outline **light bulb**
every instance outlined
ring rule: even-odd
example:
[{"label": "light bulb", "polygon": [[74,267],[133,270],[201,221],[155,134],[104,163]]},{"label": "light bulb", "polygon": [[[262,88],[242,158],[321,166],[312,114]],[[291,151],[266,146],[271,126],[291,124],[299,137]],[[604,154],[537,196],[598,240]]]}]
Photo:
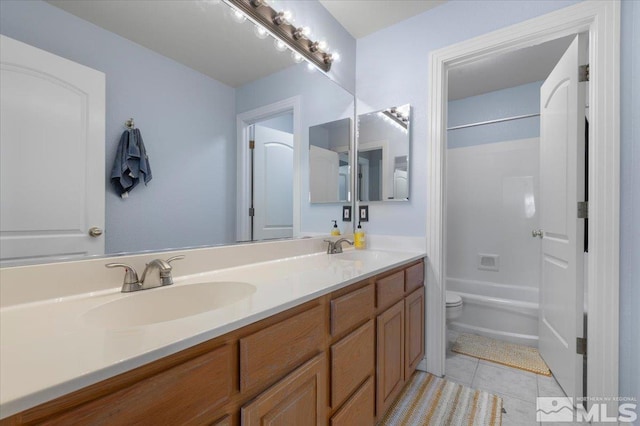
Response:
[{"label": "light bulb", "polygon": [[340,62],[341,57],[339,53],[340,52],[333,52],[332,54],[332,58],[333,62]]},{"label": "light bulb", "polygon": [[276,39],[274,42],[274,44],[275,48],[279,51],[284,51],[286,50],[288,46],[282,40]]},{"label": "light bulb", "polygon": [[245,14],[238,10],[234,10],[231,16],[234,21],[238,23],[242,23],[246,21],[247,18]]},{"label": "light bulb", "polygon": [[259,25],[255,25],[254,28],[254,34],[260,39],[264,39],[268,37],[269,35],[268,31],[263,27]]},{"label": "light bulb", "polygon": [[304,57],[300,54],[297,52],[292,51],[291,54],[292,57],[295,62],[298,63],[302,62],[304,59]]},{"label": "light bulb", "polygon": [[308,39],[311,36],[312,32],[310,28],[311,27],[306,26],[302,28],[302,35]]},{"label": "light bulb", "polygon": [[326,50],[328,47],[328,45],[326,41],[324,40],[322,40],[318,42],[318,48],[321,50],[326,51]]}]

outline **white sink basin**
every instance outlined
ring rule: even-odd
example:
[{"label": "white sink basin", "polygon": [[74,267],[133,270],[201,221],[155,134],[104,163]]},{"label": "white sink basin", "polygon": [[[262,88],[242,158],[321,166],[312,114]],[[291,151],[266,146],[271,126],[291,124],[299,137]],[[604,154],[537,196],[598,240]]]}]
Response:
[{"label": "white sink basin", "polygon": [[345,252],[341,253],[332,255],[335,259],[347,261],[373,261],[371,262],[379,261],[383,258],[389,256],[389,254],[385,252],[372,250],[352,250]]},{"label": "white sink basin", "polygon": [[226,306],[248,297],[256,291],[255,286],[242,282],[210,282],[196,284],[165,287],[129,293],[124,297],[98,306],[86,312],[82,317],[86,324],[102,328],[118,328],[145,325],[169,321],[194,315]]}]

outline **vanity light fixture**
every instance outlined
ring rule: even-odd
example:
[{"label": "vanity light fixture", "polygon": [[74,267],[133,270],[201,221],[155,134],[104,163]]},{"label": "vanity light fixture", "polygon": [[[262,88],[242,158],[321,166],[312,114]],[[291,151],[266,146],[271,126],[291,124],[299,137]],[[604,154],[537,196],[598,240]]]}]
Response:
[{"label": "vanity light fixture", "polygon": [[[287,11],[276,11],[268,4],[267,0],[223,0],[236,11],[235,12],[247,17],[257,25],[264,27],[265,32],[270,33],[276,38],[276,47],[280,50],[290,49],[304,59],[326,72],[330,71],[332,63],[340,56],[328,52],[328,47],[326,41],[314,41],[310,39],[311,32],[308,27],[294,27],[291,12]],[[297,62],[298,57],[294,56]]]},{"label": "vanity light fixture", "polygon": [[400,127],[404,132],[408,131],[409,118],[408,114],[395,107],[384,110],[385,111],[381,111],[382,117],[396,125]]}]

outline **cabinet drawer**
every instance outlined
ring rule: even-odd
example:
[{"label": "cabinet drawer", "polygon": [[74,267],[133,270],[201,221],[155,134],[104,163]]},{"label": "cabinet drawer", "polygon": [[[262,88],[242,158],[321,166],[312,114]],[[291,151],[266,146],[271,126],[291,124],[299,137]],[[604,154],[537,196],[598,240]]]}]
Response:
[{"label": "cabinet drawer", "polygon": [[346,398],[374,371],[375,354],[374,343],[374,325],[373,320],[369,320],[367,323],[348,335],[337,343],[331,347],[331,406],[335,408],[341,405]]},{"label": "cabinet drawer", "polygon": [[321,425],[326,422],[326,382],[327,378],[326,365],[326,357],[323,352],[294,371],[279,382],[269,388],[248,404],[241,409],[241,426],[278,425],[313,426]]},{"label": "cabinet drawer", "polygon": [[63,414],[48,420],[45,424],[99,424],[120,425],[143,424],[173,424],[200,423],[211,417],[215,411],[229,399],[233,388],[233,376],[235,371],[231,347],[227,345],[173,367],[118,391],[82,405]]},{"label": "cabinet drawer", "polygon": [[331,419],[331,426],[370,426],[374,424],[374,403],[375,399],[374,388],[374,380],[370,376],[367,380],[358,390]]},{"label": "cabinet drawer", "polygon": [[331,332],[332,336],[338,335],[361,323],[371,315],[374,309],[375,301],[375,296],[373,284],[367,286],[337,298],[331,301]]},{"label": "cabinet drawer", "polygon": [[321,350],[323,346],[323,335],[325,328],[323,309],[321,305],[264,329],[240,340],[240,388],[242,392],[264,386],[274,382]]},{"label": "cabinet drawer", "polygon": [[405,270],[405,293],[411,292],[420,287],[424,285],[424,262],[419,263],[410,267]]},{"label": "cabinet drawer", "polygon": [[391,275],[376,281],[376,293],[377,309],[384,309],[399,301],[404,295],[404,271],[400,271]]}]

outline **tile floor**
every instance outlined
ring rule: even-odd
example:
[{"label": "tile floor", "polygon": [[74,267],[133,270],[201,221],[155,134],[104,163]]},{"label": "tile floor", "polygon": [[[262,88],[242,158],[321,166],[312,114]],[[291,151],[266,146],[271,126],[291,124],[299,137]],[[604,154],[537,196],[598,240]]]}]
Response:
[{"label": "tile floor", "polygon": [[[536,420],[536,396],[563,396],[564,393],[553,377],[544,376],[459,354],[448,351],[446,361],[446,379],[476,389],[484,390],[503,397],[503,406],[506,412],[503,416],[502,426],[526,426],[539,424]],[[455,332],[449,332],[449,340],[454,342],[456,337]],[[552,424],[544,422],[540,425],[549,426]],[[571,423],[561,423],[567,425]]]}]

